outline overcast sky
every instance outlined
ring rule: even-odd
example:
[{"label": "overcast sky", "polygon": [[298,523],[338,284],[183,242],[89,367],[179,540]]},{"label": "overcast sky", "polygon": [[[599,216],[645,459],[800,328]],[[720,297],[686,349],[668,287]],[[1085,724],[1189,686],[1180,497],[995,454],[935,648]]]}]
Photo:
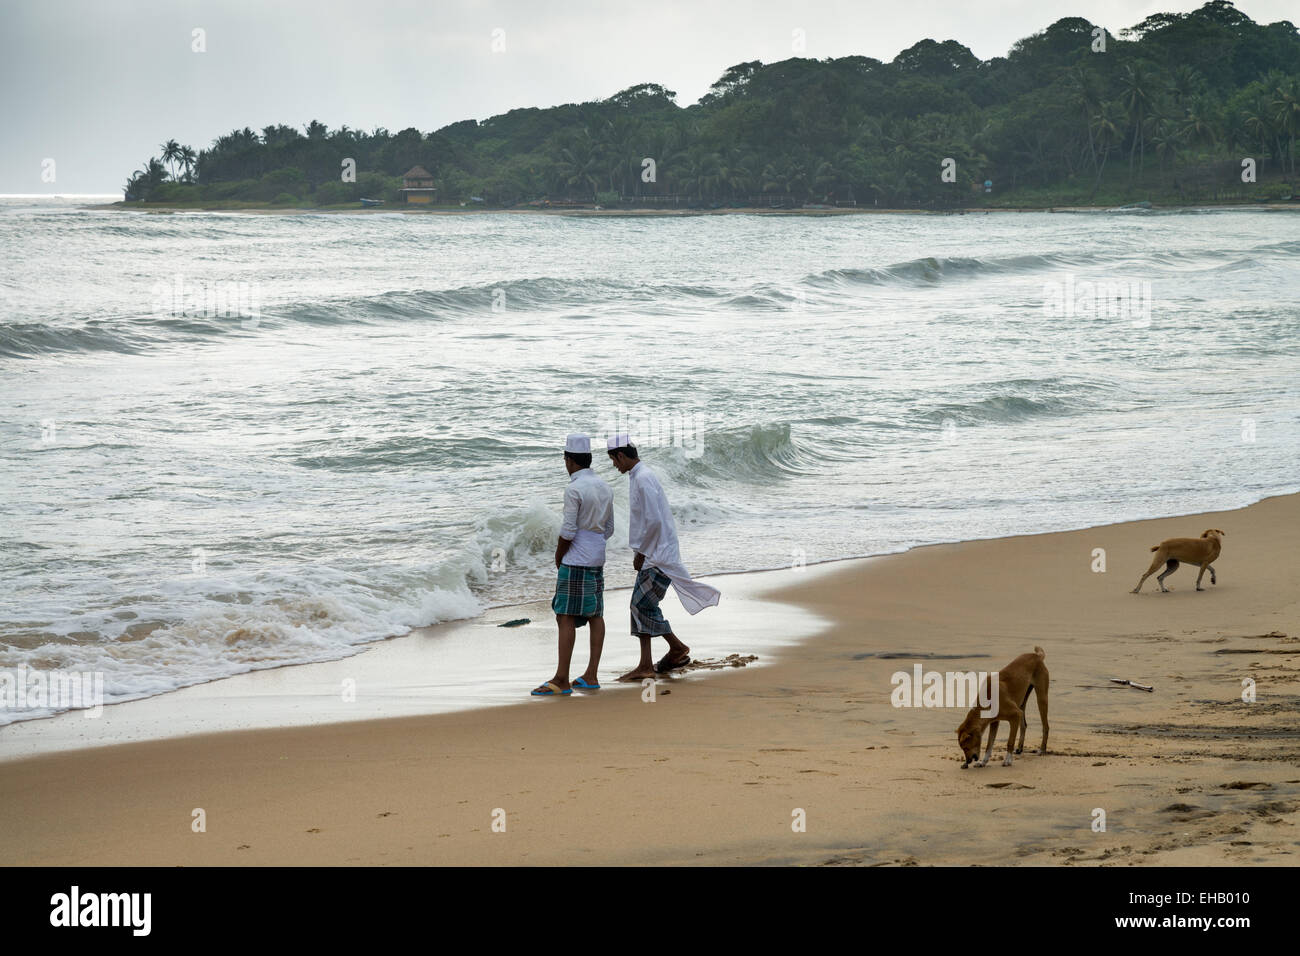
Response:
[{"label": "overcast sky", "polygon": [[[956,39],[983,59],[1006,54],[1013,43],[1065,16],[1081,16],[1117,32],[1156,11],[1193,11],[1203,0],[889,0],[641,0],[309,0],[0,0],[0,193],[119,193],[123,182],[171,137],[198,150],[229,129],[283,123],[301,127],[313,118],[335,127],[433,130],[464,118],[480,119],[515,108],[600,99],[639,82],[658,82],[677,92],[680,106],[696,102],[729,65],[751,60],[774,61],[792,57],[792,30],[803,30],[808,58],[866,55],[887,61],[921,38]],[[1297,18],[1297,0],[1240,0],[1236,6],[1259,23]],[[42,182],[42,163],[54,159],[55,183]],[[205,31],[206,52],[193,52],[195,28]],[[492,51],[494,30],[503,30],[504,50]]]}]

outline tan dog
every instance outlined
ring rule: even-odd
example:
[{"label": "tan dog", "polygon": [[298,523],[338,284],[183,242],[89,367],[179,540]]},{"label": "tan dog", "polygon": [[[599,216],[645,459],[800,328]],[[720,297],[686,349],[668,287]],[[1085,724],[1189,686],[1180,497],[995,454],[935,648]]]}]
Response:
[{"label": "tan dog", "polygon": [[[1035,647],[1034,652],[1021,655],[997,673],[998,684],[997,713],[993,718],[984,717],[979,706],[973,707],[957,730],[958,740],[964,759],[962,770],[974,761],[977,767],[986,766],[991,755],[1000,721],[1008,722],[1010,732],[1004,766],[1011,766],[1013,749],[1018,754],[1023,751],[1026,729],[1025,708],[1031,691],[1035,692],[1042,725],[1042,739],[1037,754],[1046,754],[1049,728],[1048,717],[1049,675],[1044,663],[1045,653],[1041,647]],[[988,745],[982,761],[977,760],[984,729],[987,725],[989,729]],[[1019,746],[1015,744],[1019,728]],[[983,699],[988,700],[987,691]]]},{"label": "tan dog", "polygon": [[1164,584],[1164,579],[1178,569],[1180,562],[1199,564],[1200,570],[1196,582],[1196,590],[1202,592],[1201,581],[1206,570],[1210,571],[1212,584],[1217,584],[1217,577],[1212,564],[1220,554],[1221,548],[1220,537],[1226,533],[1217,529],[1210,529],[1203,532],[1201,538],[1176,538],[1168,539],[1150,549],[1155,555],[1153,562],[1131,593],[1138,593],[1146,579],[1163,564],[1167,565],[1166,570],[1156,578],[1162,592],[1170,591]]}]

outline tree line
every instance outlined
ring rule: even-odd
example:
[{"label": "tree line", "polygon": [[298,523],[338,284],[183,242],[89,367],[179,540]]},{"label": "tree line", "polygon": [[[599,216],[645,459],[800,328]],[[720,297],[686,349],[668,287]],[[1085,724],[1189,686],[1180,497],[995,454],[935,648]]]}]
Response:
[{"label": "tree line", "polygon": [[[1259,25],[1226,0],[1212,0],[1192,13],[1157,13],[1116,35],[1081,18],[1065,18],[1015,44],[1006,56],[983,61],[956,41],[921,40],[888,63],[862,56],[742,63],[728,68],[699,103],[681,108],[674,92],[656,83],[641,83],[602,100],[547,108],[521,108],[482,121],[464,120],[432,132],[330,129],[315,119],[302,129],[281,125],[231,131],[197,153],[171,139],[125,184],[126,199],[169,202],[238,200],[292,204],[340,205],[365,197],[400,200],[401,174],[418,164],[433,172],[440,202],[478,201],[503,207],[538,200],[702,206],[808,204],[951,207],[983,200],[986,179],[997,191],[1083,202],[1144,190],[1191,199],[1208,187],[1240,183],[1240,160],[1253,158],[1273,179],[1260,197],[1289,195],[1296,172],[1296,141],[1300,128],[1300,34],[1290,21]],[[348,159],[356,165],[354,182],[340,172]]]}]

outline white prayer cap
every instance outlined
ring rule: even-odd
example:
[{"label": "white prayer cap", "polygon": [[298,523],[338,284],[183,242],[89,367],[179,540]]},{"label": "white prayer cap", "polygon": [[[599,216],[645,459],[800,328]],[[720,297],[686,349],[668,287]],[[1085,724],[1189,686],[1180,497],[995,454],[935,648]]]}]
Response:
[{"label": "white prayer cap", "polygon": [[621,433],[611,436],[607,440],[607,450],[612,450],[630,445],[631,443],[629,434],[625,433]]},{"label": "white prayer cap", "polygon": [[572,433],[567,436],[565,446],[565,451],[569,453],[580,454],[589,454],[591,449],[589,436],[583,433]]}]

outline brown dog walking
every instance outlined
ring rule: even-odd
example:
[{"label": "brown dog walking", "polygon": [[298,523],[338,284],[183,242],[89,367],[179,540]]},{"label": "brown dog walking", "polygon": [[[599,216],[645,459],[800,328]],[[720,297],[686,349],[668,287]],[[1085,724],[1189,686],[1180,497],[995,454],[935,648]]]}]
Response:
[{"label": "brown dog walking", "polygon": [[1156,553],[1152,563],[1131,593],[1138,593],[1146,579],[1162,565],[1166,565],[1166,570],[1156,578],[1162,592],[1170,591],[1164,584],[1164,579],[1178,569],[1180,562],[1199,564],[1200,570],[1196,582],[1196,591],[1203,591],[1201,581],[1207,569],[1211,573],[1211,584],[1217,584],[1217,577],[1212,564],[1220,554],[1221,548],[1220,537],[1226,533],[1218,529],[1210,529],[1203,532],[1201,538],[1169,538],[1149,550]]}]

